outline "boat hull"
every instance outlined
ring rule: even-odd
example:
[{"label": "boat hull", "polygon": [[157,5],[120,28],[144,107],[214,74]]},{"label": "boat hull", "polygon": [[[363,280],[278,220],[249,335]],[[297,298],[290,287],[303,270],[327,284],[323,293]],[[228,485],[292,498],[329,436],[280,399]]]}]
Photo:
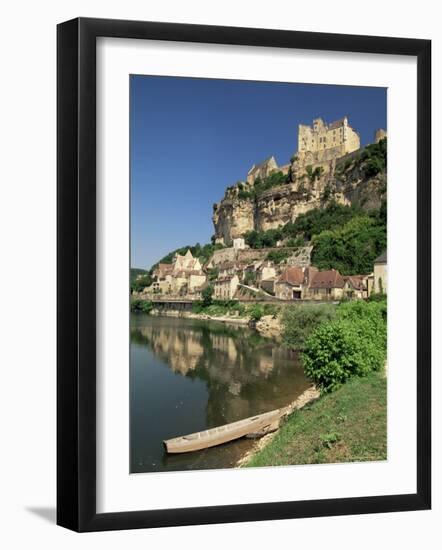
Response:
[{"label": "boat hull", "polygon": [[201,450],[215,446],[250,435],[259,436],[263,435],[277,429],[279,425],[279,421],[283,413],[280,409],[272,411],[222,426],[191,434],[163,441],[168,453],[183,453]]}]

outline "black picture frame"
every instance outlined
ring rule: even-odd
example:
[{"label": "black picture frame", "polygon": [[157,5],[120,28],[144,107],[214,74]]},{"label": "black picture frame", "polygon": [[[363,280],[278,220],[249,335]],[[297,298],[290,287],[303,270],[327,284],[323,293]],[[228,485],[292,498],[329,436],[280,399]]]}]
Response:
[{"label": "black picture frame", "polygon": [[[58,58],[57,63],[57,165],[58,197],[57,286],[57,348],[57,524],[78,532],[249,521],[417,510],[429,509],[431,505],[431,329],[431,234],[431,40],[330,34],[277,30],[82,18],[58,24],[57,33]],[[413,56],[417,58],[417,328],[417,493],[367,497],[267,503],[108,513],[96,513],[96,239],[96,64],[96,41],[97,37],[108,37],[317,50]]]}]

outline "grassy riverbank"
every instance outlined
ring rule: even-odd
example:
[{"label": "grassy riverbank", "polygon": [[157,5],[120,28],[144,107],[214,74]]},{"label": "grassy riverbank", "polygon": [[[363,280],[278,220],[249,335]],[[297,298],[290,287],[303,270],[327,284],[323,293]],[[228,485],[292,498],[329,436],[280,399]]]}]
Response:
[{"label": "grassy riverbank", "polygon": [[249,467],[346,462],[383,460],[387,459],[387,387],[385,375],[379,371],[362,378],[353,378],[334,392],[324,395],[318,400],[291,414],[285,423],[266,447],[253,456],[245,466]]}]

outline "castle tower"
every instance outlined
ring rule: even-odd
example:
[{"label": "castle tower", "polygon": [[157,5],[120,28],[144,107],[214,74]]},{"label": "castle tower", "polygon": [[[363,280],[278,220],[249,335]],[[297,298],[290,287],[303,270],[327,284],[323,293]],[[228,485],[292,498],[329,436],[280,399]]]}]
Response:
[{"label": "castle tower", "polygon": [[305,157],[305,153],[312,153],[308,156],[313,158],[313,162],[324,162],[341,157],[360,148],[360,141],[359,134],[349,125],[347,116],[329,124],[325,123],[323,119],[319,118],[314,119],[312,126],[300,124],[298,127],[298,152]]},{"label": "castle tower", "polygon": [[378,129],[375,131],[374,138],[375,143],[377,143],[386,137],[387,137],[387,133],[386,130],[382,129]]}]

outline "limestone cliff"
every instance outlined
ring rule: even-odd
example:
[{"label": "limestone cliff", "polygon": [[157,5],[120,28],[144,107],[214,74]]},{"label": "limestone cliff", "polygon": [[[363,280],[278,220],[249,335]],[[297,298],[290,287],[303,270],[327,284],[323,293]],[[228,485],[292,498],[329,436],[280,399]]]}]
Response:
[{"label": "limestone cliff", "polygon": [[279,174],[283,183],[266,189],[261,180],[254,181],[248,176],[248,180],[227,188],[224,198],[214,206],[213,219],[216,239],[230,245],[233,239],[241,237],[247,232],[252,230],[263,231],[279,227],[295,220],[299,215],[315,208],[324,206],[332,199],[341,204],[357,204],[365,208],[378,208],[386,194],[386,168],[368,165],[367,156],[363,149],[337,159],[309,164],[311,158],[299,154],[292,158],[291,165],[283,167]]}]

